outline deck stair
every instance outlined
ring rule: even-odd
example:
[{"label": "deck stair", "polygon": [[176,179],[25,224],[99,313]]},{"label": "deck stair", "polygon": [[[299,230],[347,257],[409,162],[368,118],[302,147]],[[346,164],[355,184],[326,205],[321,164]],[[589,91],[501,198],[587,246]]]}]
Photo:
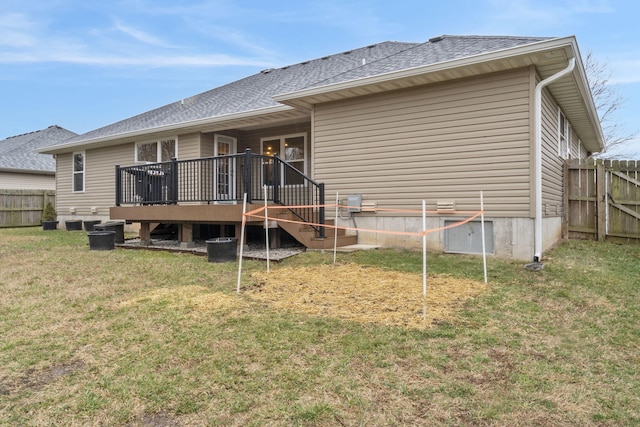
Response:
[{"label": "deck stair", "polygon": [[[331,228],[326,228],[325,234],[325,238],[317,237],[317,231],[311,226],[303,224],[287,222],[288,221],[298,221],[299,219],[292,213],[288,211],[280,211],[274,215],[274,219],[280,228],[284,230],[306,247],[310,249],[332,249],[334,246],[335,229]],[[344,229],[338,229],[337,242],[338,247],[353,245],[357,243],[357,235],[346,235]],[[334,225],[334,220],[327,220],[326,225]],[[287,221],[279,221],[280,218]]]}]

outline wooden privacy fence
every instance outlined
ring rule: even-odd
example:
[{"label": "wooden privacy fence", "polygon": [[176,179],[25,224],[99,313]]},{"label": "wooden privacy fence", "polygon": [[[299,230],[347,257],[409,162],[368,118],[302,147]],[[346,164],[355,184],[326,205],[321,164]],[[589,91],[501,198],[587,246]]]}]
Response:
[{"label": "wooden privacy fence", "polygon": [[49,201],[55,206],[55,190],[24,190],[0,189],[0,227],[36,226],[41,224],[41,220],[43,209]]},{"label": "wooden privacy fence", "polygon": [[566,238],[640,242],[640,161],[594,160],[584,161],[570,160],[565,163],[565,203],[564,234]]}]

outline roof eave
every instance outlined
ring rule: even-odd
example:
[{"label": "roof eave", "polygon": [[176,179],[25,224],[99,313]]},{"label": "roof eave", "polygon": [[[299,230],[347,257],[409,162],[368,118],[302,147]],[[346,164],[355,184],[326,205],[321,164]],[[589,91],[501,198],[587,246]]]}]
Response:
[{"label": "roof eave", "polygon": [[485,62],[493,61],[541,51],[548,50],[551,41],[555,47],[562,47],[567,45],[567,40],[574,38],[567,37],[547,40],[513,48],[504,49],[482,54],[410,68],[353,80],[309,88],[287,93],[277,95],[273,97],[276,101],[290,105],[291,101],[312,97],[312,96],[331,92],[338,92],[343,90],[361,87],[405,78],[415,76],[464,67]]},{"label": "roof eave", "polygon": [[589,144],[585,144],[585,148],[592,154],[598,153],[604,151],[605,147],[604,136],[601,125],[599,116],[591,90],[588,83],[588,80],[577,42],[573,36],[573,40],[572,47],[579,66],[574,69],[573,74],[576,76],[580,83],[578,89],[582,98],[585,102],[585,106],[590,120],[593,126],[593,131],[595,136],[594,147]]},{"label": "roof eave", "polygon": [[551,39],[525,45],[462,58],[454,60],[441,62],[343,82],[310,88],[274,96],[274,100],[298,108],[310,109],[321,96],[330,97],[334,100],[343,99],[354,95],[356,91],[363,92],[381,85],[427,75],[434,75],[458,69],[462,69],[492,62],[506,61],[516,57],[531,57],[534,64],[536,55],[543,55],[548,52],[563,50],[566,58],[577,57],[580,65],[573,73],[577,81],[579,94],[583,101],[592,127],[593,138],[586,139],[585,148],[591,152],[600,152],[604,147],[604,140],[597,111],[590,92],[576,40],[574,36]]},{"label": "roof eave", "polygon": [[210,126],[223,122],[246,119],[272,113],[276,113],[295,109],[293,107],[282,104],[274,106],[231,114],[188,121],[162,126],[139,129],[134,131],[77,141],[71,143],[61,144],[44,148],[37,151],[42,154],[59,154],[78,149],[97,146],[116,141],[136,138],[154,133],[164,133],[186,131],[195,131],[195,128]]},{"label": "roof eave", "polygon": [[0,167],[0,172],[11,173],[29,174],[38,175],[49,175],[53,176],[55,175],[55,171],[51,170],[33,170],[29,169],[11,168],[6,168]]}]

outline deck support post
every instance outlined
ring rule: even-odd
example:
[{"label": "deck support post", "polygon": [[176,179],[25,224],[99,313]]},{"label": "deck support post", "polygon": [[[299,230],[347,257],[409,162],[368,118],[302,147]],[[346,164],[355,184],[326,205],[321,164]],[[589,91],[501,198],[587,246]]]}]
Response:
[{"label": "deck support post", "polygon": [[239,241],[241,240],[242,232],[242,223],[235,223],[234,226],[235,226],[235,230],[234,232],[235,236],[238,240],[238,244],[241,245],[245,245],[246,243],[246,236],[244,236],[244,241]]},{"label": "deck support post", "polygon": [[139,235],[140,237],[140,245],[143,246],[149,246],[151,243],[150,227],[150,223],[148,222],[141,222],[140,225]]},{"label": "deck support post", "polygon": [[193,237],[193,224],[189,223],[181,223],[179,229],[179,240],[181,248],[191,248],[195,247],[195,243]]}]

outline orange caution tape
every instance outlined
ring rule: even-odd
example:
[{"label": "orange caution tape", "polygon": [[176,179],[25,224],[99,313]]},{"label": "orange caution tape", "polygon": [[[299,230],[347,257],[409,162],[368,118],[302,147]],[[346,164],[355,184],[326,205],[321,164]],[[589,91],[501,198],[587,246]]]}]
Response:
[{"label": "orange caution tape", "polygon": [[[267,208],[270,209],[297,209],[320,208],[334,208],[336,207],[346,209],[354,207],[352,206],[346,205],[327,204],[323,205],[268,205]],[[383,208],[375,208],[376,211],[381,212],[406,213],[422,214],[422,210],[399,209]],[[455,214],[474,214],[478,211],[456,211]],[[439,212],[435,210],[427,210],[424,212],[434,214],[438,214]],[[250,212],[260,211],[266,208],[262,206]]]},{"label": "orange caution tape", "polygon": [[[411,236],[420,237],[432,233],[449,229],[460,226],[472,221],[482,215],[484,211],[465,211],[456,213],[469,214],[474,214],[465,219],[446,226],[420,231],[422,232],[408,232],[370,229],[355,227],[348,227],[324,224],[320,224],[309,222],[270,217],[257,214],[267,209],[288,209],[321,207],[325,207],[329,206],[336,207],[335,203],[334,205],[314,205],[292,206],[271,205],[266,208],[263,206],[246,213],[242,216],[269,220],[270,219],[280,222],[284,222],[319,227],[323,227],[329,229],[337,229],[361,232],[368,232],[384,234]],[[401,212],[405,213],[410,212],[417,212],[422,213],[422,211],[394,210],[387,210],[385,211]],[[430,212],[435,214],[435,211]]]}]

